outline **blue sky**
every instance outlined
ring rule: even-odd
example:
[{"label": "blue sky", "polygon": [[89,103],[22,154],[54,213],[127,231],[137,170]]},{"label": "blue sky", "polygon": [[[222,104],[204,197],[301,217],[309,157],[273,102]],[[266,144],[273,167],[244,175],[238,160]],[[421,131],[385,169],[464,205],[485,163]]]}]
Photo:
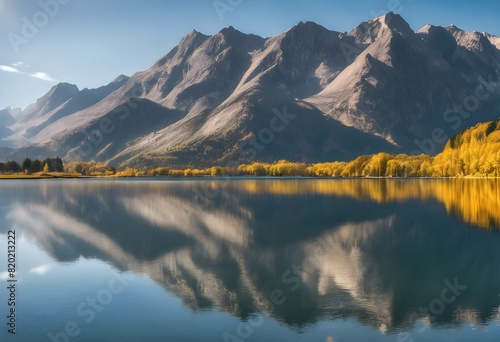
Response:
[{"label": "blue sky", "polygon": [[[428,23],[447,26],[453,24],[467,31],[485,31],[500,36],[500,0],[471,1],[461,0],[350,0],[275,1],[271,0],[22,0],[0,0],[0,109],[10,106],[26,106],[44,94],[59,81],[77,84],[80,89],[97,87],[108,83],[120,74],[130,75],[137,71],[146,69],[175,46],[183,36],[195,29],[206,34],[214,34],[224,27],[231,25],[243,32],[256,34],[266,37],[281,33],[301,21],[314,21],[332,30],[349,31],[361,22],[392,10],[402,15],[415,30]],[[34,25],[34,30],[30,31],[25,28]]]}]

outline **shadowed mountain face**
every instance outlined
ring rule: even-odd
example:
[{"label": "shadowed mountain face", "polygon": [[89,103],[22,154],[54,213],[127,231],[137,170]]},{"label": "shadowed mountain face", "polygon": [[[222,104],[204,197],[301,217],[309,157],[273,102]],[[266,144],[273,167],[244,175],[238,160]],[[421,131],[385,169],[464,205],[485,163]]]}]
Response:
[{"label": "shadowed mountain face", "polygon": [[14,132],[8,127],[12,125],[16,122],[15,114],[16,116],[18,109],[14,109],[10,107],[7,108],[2,110],[0,110],[0,139],[11,135]]},{"label": "shadowed mountain face", "polygon": [[[248,156],[241,153],[253,139],[267,148],[258,148],[252,159],[267,161],[283,159],[298,161],[325,161],[335,159],[351,159],[360,154],[378,152],[415,152],[438,153],[448,137],[479,122],[497,119],[500,108],[500,61],[499,38],[485,33],[465,32],[454,26],[446,27],[426,26],[415,33],[400,15],[389,13],[361,24],[348,33],[334,32],[312,22],[300,23],[282,34],[266,39],[228,27],[210,37],[193,30],[175,48],[149,68],[130,77],[120,77],[103,88],[79,91],[75,85],[60,84],[23,113],[20,120],[2,134],[4,146],[19,148],[17,155],[37,157],[58,154],[68,159],[93,160],[113,163],[117,166],[140,165],[204,166],[229,162],[248,162]],[[133,98],[153,102],[159,106],[148,108],[148,115],[156,117],[166,115],[165,119],[140,125],[139,121],[148,119],[137,114],[119,123],[132,129],[138,125],[144,128],[135,134],[123,134],[118,130],[106,133],[106,141],[116,140],[112,151],[106,143],[95,144],[89,154],[74,154],[84,143],[88,134],[102,134],[99,124],[108,118],[110,113],[127,111]],[[269,124],[274,112],[286,110],[300,118],[283,127]],[[169,119],[169,110],[179,114],[175,120]]]},{"label": "shadowed mountain face", "polygon": [[84,89],[80,91],[76,86],[65,83],[61,83],[55,86],[43,97],[38,100],[36,104],[24,110],[21,115],[23,117],[12,125],[12,129],[15,133],[7,137],[3,142],[12,147],[20,147],[26,140],[34,137],[41,131],[47,127],[68,115],[72,114],[95,104],[123,85],[129,78],[122,75],[109,84],[105,86],[95,89]]},{"label": "shadowed mountain face", "polygon": [[[360,180],[341,181],[277,180],[267,181],[239,180],[233,181],[190,181],[42,182],[2,184],[3,201],[0,206],[5,222],[0,231],[3,235],[12,225],[59,262],[72,262],[81,257],[100,259],[120,269],[144,274],[181,299],[185,305],[195,310],[214,308],[244,319],[258,312],[268,313],[277,320],[298,328],[324,320],[353,319],[386,332],[409,328],[419,321],[434,327],[459,325],[465,322],[479,324],[498,319],[500,279],[497,275],[500,264],[499,233],[473,228],[463,222],[470,222],[484,228],[498,227],[498,204],[491,195],[498,184],[488,182],[440,180],[432,181]],[[421,311],[441,295],[448,282],[467,286],[438,314]],[[493,209],[472,213],[464,212],[460,202],[491,199],[482,207]],[[273,304],[270,295],[274,289],[281,289],[288,299],[282,304]]]}]

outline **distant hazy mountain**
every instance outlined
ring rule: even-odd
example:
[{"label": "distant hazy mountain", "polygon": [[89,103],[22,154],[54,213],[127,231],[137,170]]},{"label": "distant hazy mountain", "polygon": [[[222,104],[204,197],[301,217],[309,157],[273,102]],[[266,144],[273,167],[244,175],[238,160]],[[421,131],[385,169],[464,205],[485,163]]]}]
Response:
[{"label": "distant hazy mountain", "polygon": [[75,85],[59,84],[22,113],[22,118],[10,127],[13,132],[2,139],[3,145],[17,149],[10,156],[21,157],[27,155],[34,157],[60,155],[67,159],[94,160],[110,162],[117,166],[134,165],[193,165],[200,166],[257,160],[270,161],[281,159],[300,161],[320,161],[352,158],[360,154],[379,152],[413,152],[424,144],[430,152],[439,152],[448,137],[478,122],[499,118],[500,38],[486,33],[465,32],[453,26],[441,27],[428,25],[416,32],[398,15],[390,13],[361,24],[349,33],[334,32],[312,22],[300,23],[280,35],[266,39],[227,27],[211,37],[194,31],[181,40],[180,44],[149,68],[128,78],[122,76],[103,88],[78,90]]},{"label": "distant hazy mountain", "polygon": [[1,110],[0,111],[0,138],[3,138],[12,134],[14,132],[8,127],[12,125],[16,122],[16,120],[15,116],[21,111],[21,110],[22,109],[9,107],[8,108]]},{"label": "distant hazy mountain", "polygon": [[1,110],[0,111],[0,125],[9,126],[13,125],[16,121],[16,116],[21,110],[20,108],[16,108],[8,107],[8,108]]},{"label": "distant hazy mountain", "polygon": [[24,111],[20,120],[11,127],[16,132],[3,141],[12,147],[19,147],[26,143],[31,138],[46,127],[64,117],[91,106],[103,99],[124,84],[129,78],[122,75],[108,85],[95,89],[84,89],[80,91],[76,85],[65,83],[60,83],[52,88],[46,95],[41,98],[33,105],[29,107]]}]

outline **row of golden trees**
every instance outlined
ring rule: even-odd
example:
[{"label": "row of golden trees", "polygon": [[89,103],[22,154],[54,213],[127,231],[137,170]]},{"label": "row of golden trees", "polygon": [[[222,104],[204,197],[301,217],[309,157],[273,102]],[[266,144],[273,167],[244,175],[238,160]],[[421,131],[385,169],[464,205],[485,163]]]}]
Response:
[{"label": "row of golden trees", "polygon": [[[457,135],[449,140],[442,153],[434,157],[423,154],[414,156],[403,154],[396,155],[385,153],[380,153],[373,155],[364,155],[348,162],[333,162],[310,164],[282,160],[275,163],[256,162],[249,164],[244,164],[232,168],[216,166],[203,169],[194,168],[178,169],[163,167],[152,169],[145,168],[141,169],[127,168],[116,173],[117,176],[162,176],[185,177],[216,176],[230,175],[237,176],[298,176],[321,177],[462,177],[466,176],[487,177],[500,177],[500,121],[479,124]],[[70,172],[86,174],[115,174],[115,170],[101,163],[92,162],[88,163],[75,162],[67,165],[66,169]]]},{"label": "row of golden trees", "polygon": [[403,154],[396,155],[385,153],[380,153],[373,155],[365,155],[348,162],[341,162],[319,163],[311,165],[281,161],[271,164],[257,162],[249,165],[241,165],[235,170],[236,174],[259,176],[305,176],[328,177],[462,177],[466,176],[487,177],[500,177],[500,121],[479,124],[457,135],[448,141],[442,153],[434,157],[423,154],[414,156]]},{"label": "row of golden trees", "polygon": [[[123,171],[115,173],[119,176],[161,176],[184,177],[221,176],[295,176],[318,177],[461,177],[465,176],[494,177],[500,176],[500,155],[498,151],[486,158],[486,162],[478,161],[474,158],[472,163],[468,164],[464,162],[456,151],[451,151],[435,157],[431,157],[426,155],[410,156],[403,154],[396,155],[381,153],[373,155],[361,156],[350,162],[336,162],[309,164],[291,162],[283,160],[271,164],[269,163],[255,162],[251,164],[241,164],[237,168],[213,167],[202,169],[193,168],[181,169],[174,169],[163,167],[150,170],[142,169],[127,168]],[[484,159],[481,155],[478,159]]]},{"label": "row of golden trees", "polygon": [[86,176],[96,176],[115,175],[116,171],[114,167],[111,167],[104,163],[92,161],[88,162],[74,161],[73,162],[67,163],[64,167],[64,171],[68,173],[75,174],[80,174]]},{"label": "row of golden trees", "polygon": [[441,176],[433,167],[433,158],[425,155],[414,156],[410,156],[402,154],[398,155],[393,155],[385,153],[380,153],[375,155],[361,156],[350,162],[341,162],[319,163],[310,165],[302,163],[294,163],[282,160],[272,164],[258,163],[254,163],[250,165],[242,165],[238,167],[238,174],[257,176],[265,175],[270,176],[298,176],[321,177],[414,177]]}]

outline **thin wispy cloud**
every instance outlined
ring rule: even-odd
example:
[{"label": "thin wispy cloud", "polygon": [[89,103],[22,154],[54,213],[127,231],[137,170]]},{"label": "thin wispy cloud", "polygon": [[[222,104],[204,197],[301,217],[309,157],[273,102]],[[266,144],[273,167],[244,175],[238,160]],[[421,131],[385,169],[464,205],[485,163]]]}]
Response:
[{"label": "thin wispy cloud", "polygon": [[45,72],[37,72],[29,74],[28,72],[24,72],[19,69],[20,67],[29,68],[29,65],[28,65],[21,61],[12,64],[12,66],[2,65],[0,65],[0,71],[1,71],[20,74],[27,74],[31,77],[45,81],[50,82],[58,82],[58,81]]},{"label": "thin wispy cloud", "polygon": [[13,67],[20,68],[22,67],[27,68],[30,66],[24,62],[20,61],[17,62],[12,64]]},{"label": "thin wispy cloud", "polygon": [[42,80],[50,82],[57,82],[57,80],[51,77],[51,76],[46,73],[42,72],[37,72],[29,76]]},{"label": "thin wispy cloud", "polygon": [[51,265],[49,264],[45,265],[42,265],[37,267],[30,270],[30,273],[38,274],[39,275],[43,275],[47,274],[47,273],[51,267]]},{"label": "thin wispy cloud", "polygon": [[13,67],[8,66],[4,65],[0,65],[0,70],[7,72],[16,73],[21,73],[21,71]]}]

